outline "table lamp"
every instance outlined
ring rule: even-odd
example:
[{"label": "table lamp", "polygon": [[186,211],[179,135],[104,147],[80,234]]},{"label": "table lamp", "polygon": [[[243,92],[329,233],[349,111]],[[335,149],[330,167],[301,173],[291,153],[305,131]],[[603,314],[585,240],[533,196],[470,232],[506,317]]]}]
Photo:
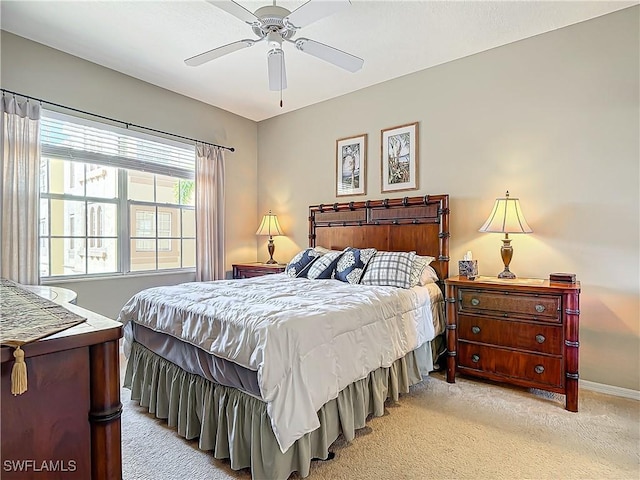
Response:
[{"label": "table lamp", "polygon": [[273,254],[275,250],[275,246],[273,240],[273,236],[283,235],[283,233],[276,216],[269,209],[269,212],[263,216],[261,223],[255,235],[269,235],[268,250],[270,258],[265,264],[277,264],[277,261],[273,259]]},{"label": "table lamp", "polygon": [[508,234],[523,233],[530,233],[533,231],[526,221],[522,212],[518,198],[510,198],[508,190],[504,198],[497,198],[492,211],[485,223],[479,230],[480,232],[493,233],[504,233],[506,238],[502,239],[501,255],[504,265],[504,271],[498,274],[498,278],[514,279],[517,276],[508,269],[513,255],[513,248]]}]

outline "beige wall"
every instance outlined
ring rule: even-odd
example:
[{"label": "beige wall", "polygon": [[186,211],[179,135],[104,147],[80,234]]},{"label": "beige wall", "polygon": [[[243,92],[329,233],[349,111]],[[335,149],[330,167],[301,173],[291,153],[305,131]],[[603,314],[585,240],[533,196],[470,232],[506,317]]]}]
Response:
[{"label": "beige wall", "polygon": [[[517,275],[546,278],[551,271],[575,272],[582,283],[580,341],[580,371],[581,379],[640,391],[639,232],[639,6],[442,65],[258,123],[259,215],[272,208],[288,236],[276,238],[276,259],[285,261],[307,244],[308,205],[335,202],[335,140],[360,133],[368,133],[367,192],[366,197],[342,197],[338,200],[374,199],[394,196],[380,193],[380,129],[419,120],[419,190],[395,196],[449,193],[451,206],[451,274],[457,273],[457,262],[468,249],[479,259],[480,275],[494,275],[501,271],[500,235],[478,233],[496,198],[507,190],[521,199],[524,214],[535,233],[513,237],[514,257],[510,267]],[[257,255],[266,254],[266,243],[260,242]]]},{"label": "beige wall", "polygon": [[[228,219],[225,242],[227,251],[226,268],[230,275],[231,263],[256,260],[255,218],[257,218],[257,126],[255,122],[122,74],[3,31],[0,38],[1,67],[0,82],[3,88],[89,112],[209,142],[236,147],[236,153],[226,152],[226,214]],[[55,283],[78,290],[78,304],[114,319],[122,306],[135,293],[145,287],[194,280],[194,274],[181,274],[154,276],[133,276],[127,279],[100,279],[89,282],[75,282],[71,284]],[[245,212],[243,216],[236,215],[238,211]]]}]

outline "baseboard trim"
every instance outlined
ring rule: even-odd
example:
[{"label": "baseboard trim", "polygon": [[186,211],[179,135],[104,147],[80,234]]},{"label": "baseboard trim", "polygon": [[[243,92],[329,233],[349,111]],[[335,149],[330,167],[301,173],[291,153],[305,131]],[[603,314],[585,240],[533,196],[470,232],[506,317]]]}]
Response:
[{"label": "baseboard trim", "polygon": [[631,389],[603,384],[584,380],[579,380],[579,386],[584,389],[592,391],[611,395],[640,401],[640,391]]}]

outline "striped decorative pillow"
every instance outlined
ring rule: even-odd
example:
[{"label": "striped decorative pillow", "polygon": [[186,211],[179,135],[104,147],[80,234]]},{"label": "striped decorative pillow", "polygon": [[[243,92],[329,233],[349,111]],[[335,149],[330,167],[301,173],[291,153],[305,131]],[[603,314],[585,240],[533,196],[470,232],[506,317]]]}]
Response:
[{"label": "striped decorative pillow", "polygon": [[343,253],[342,251],[338,251],[334,252],[330,252],[323,255],[311,265],[307,273],[307,278],[312,279],[327,279],[334,278],[335,274],[335,269],[339,259]]}]

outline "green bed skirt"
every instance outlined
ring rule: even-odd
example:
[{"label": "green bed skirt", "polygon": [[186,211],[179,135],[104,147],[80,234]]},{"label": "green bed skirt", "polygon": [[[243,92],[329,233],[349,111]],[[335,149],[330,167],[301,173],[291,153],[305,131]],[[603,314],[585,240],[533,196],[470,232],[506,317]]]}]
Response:
[{"label": "green bed skirt", "polygon": [[422,381],[414,351],[398,360],[388,368],[379,368],[363,379],[353,383],[340,392],[337,398],[326,403],[318,412],[321,427],[297,440],[285,453],[281,452],[273,432],[264,402],[236,389],[216,384],[198,375],[191,374],[134,342],[127,366],[124,386],[131,389],[131,397],[158,418],[167,420],[169,426],[177,429],[179,434],[189,440],[199,438],[199,449],[212,452],[216,459],[230,459],[231,469],[251,468],[252,478],[263,480],[286,479],[296,470],[302,478],[309,475],[311,459],[328,459],[330,446],[342,432],[347,441],[353,440],[356,430],[364,427],[368,415],[383,416],[386,399],[398,400],[400,393],[409,392],[409,386]]}]

